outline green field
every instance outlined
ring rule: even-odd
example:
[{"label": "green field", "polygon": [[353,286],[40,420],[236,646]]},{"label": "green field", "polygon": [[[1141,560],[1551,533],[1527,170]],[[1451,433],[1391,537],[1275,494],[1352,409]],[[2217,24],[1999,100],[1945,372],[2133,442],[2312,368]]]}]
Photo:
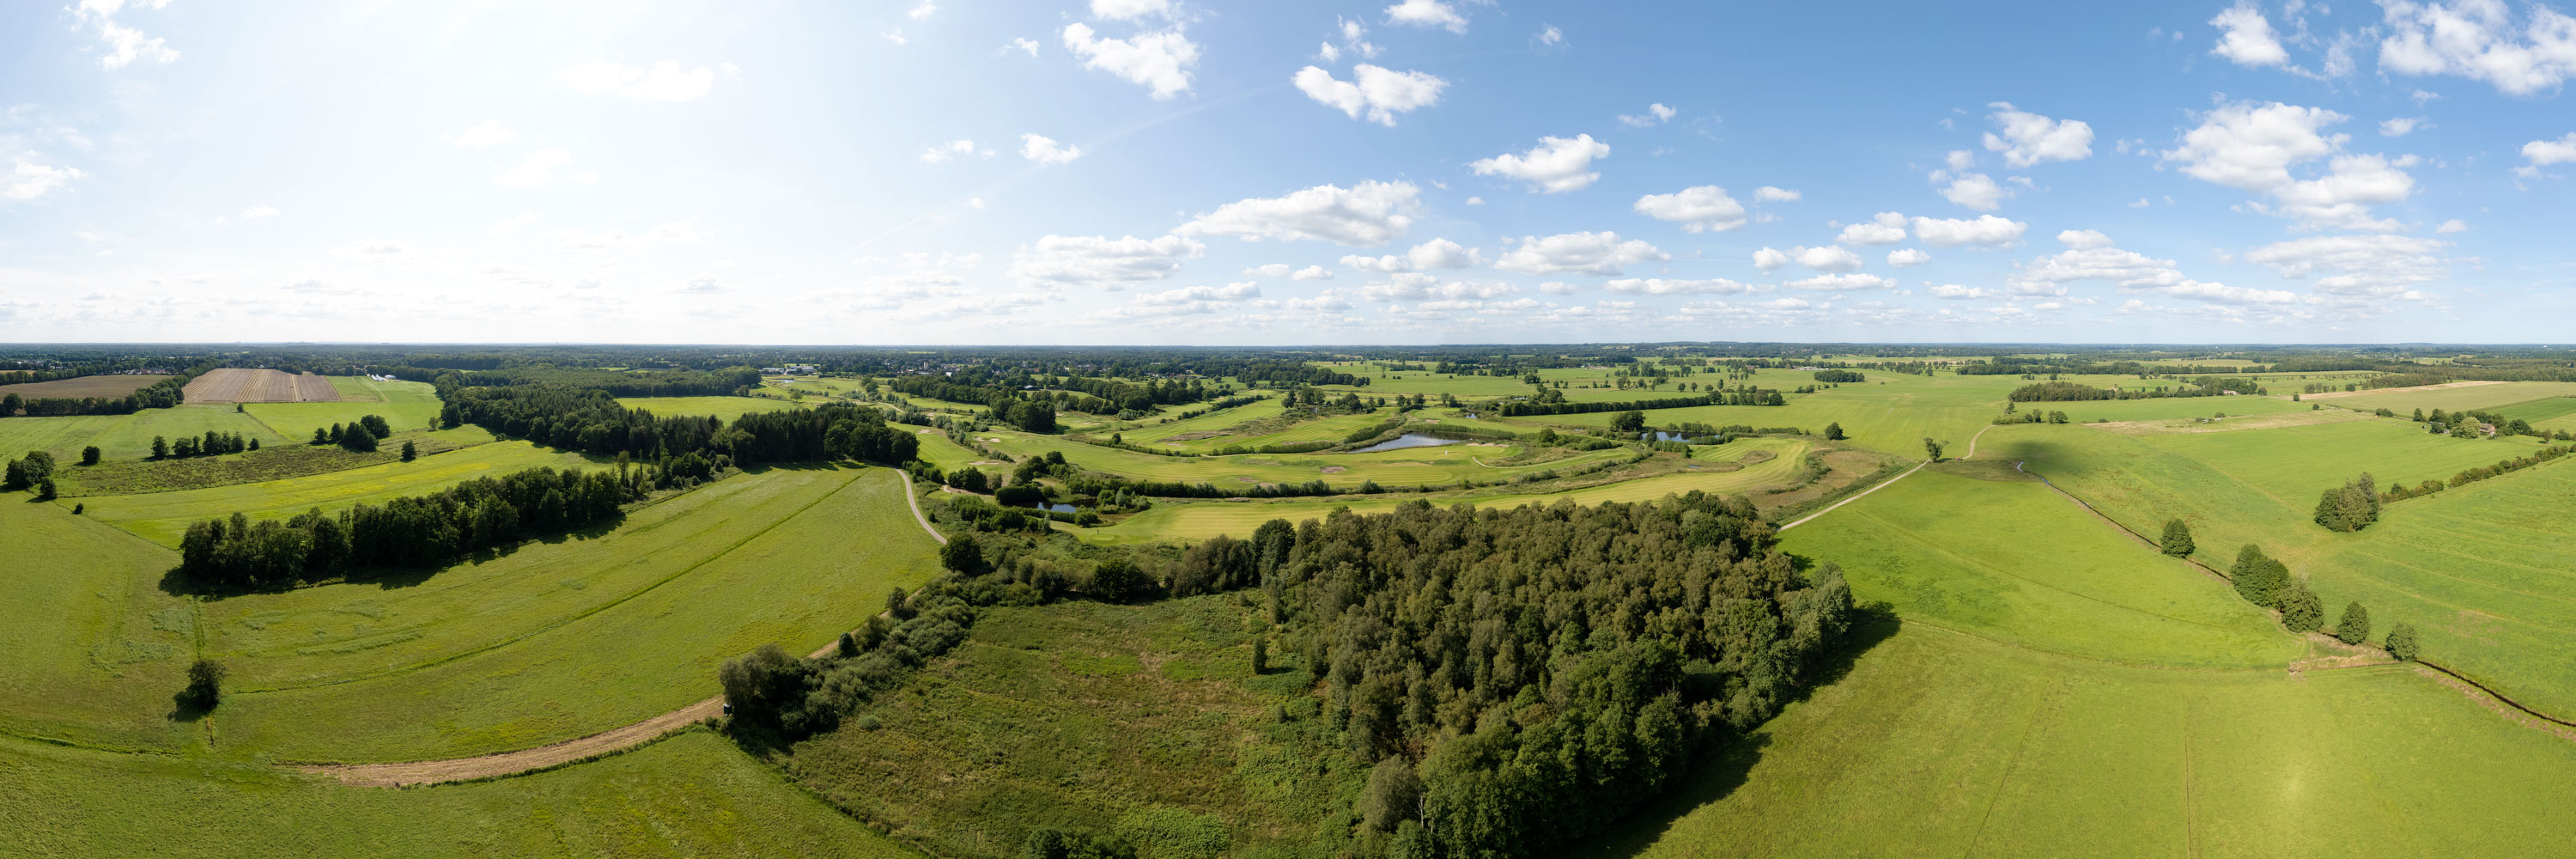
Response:
[{"label": "green field", "polygon": [[278,434],[296,441],[309,441],[315,430],[335,424],[351,424],[370,414],[380,416],[396,431],[433,428],[442,409],[433,387],[427,383],[398,381],[380,382],[361,376],[336,376],[328,378],[343,398],[338,402],[276,403],[243,404],[244,411]]},{"label": "green field", "polygon": [[[1128,443],[1158,446],[1181,452],[1204,453],[1229,448],[1253,449],[1271,445],[1314,443],[1340,443],[1353,432],[1380,424],[1395,417],[1392,409],[1298,420],[1287,417],[1285,408],[1274,398],[1170,424],[1148,424],[1120,432]],[[1095,430],[1094,436],[1106,434]]]},{"label": "green field", "polygon": [[[2002,414],[2010,389],[2026,383],[2016,377],[1942,376],[1933,377],[1872,372],[1867,381],[1790,397],[1787,406],[1708,406],[1652,410],[1645,413],[1649,426],[1700,423],[1714,426],[1797,427],[1821,435],[1829,423],[1839,423],[1852,444],[1900,456],[1921,457],[1923,437],[1937,437],[1963,446],[1967,438]],[[1606,429],[1617,413],[1599,412],[1586,414],[1513,418],[1508,422]]]},{"label": "green field", "polygon": [[[933,540],[911,519],[903,475],[888,468],[775,468],[728,478],[635,513],[613,530],[524,546],[495,559],[460,565],[424,579],[350,583],[221,599],[205,604],[206,651],[232,663],[237,680],[212,722],[222,748],[289,759],[354,762],[420,760],[529,748],[638,721],[715,695],[714,670],[721,661],[771,642],[806,653],[878,611],[889,588],[918,586],[936,567]],[[315,731],[314,724],[371,726],[366,731]]]},{"label": "green field", "polygon": [[2331,405],[2368,411],[2379,408],[2388,408],[2402,416],[2409,415],[2415,409],[2431,410],[2438,408],[2448,411],[2493,409],[2550,398],[2561,398],[2576,394],[2576,382],[2508,382],[2427,390],[2366,393],[2321,401]]},{"label": "green field", "polygon": [[449,430],[399,432],[382,441],[377,451],[362,454],[336,445],[284,444],[242,453],[161,460],[104,460],[99,464],[57,470],[63,497],[122,495],[196,489],[287,479],[400,461],[402,446],[412,445],[417,456],[426,457],[499,440],[480,426],[469,425]]},{"label": "green field", "polygon": [[1142,543],[1166,540],[1197,540],[1222,534],[1243,538],[1268,519],[1302,520],[1321,517],[1343,506],[1359,513],[1381,512],[1420,499],[1439,506],[1457,503],[1504,507],[1555,503],[1596,504],[1608,501],[1632,503],[1696,491],[1725,494],[1746,492],[1783,483],[1798,470],[1808,443],[1790,439],[1752,438],[1707,450],[1708,463],[1731,463],[1751,457],[1763,460],[1738,469],[1684,471],[1552,493],[1533,493],[1500,487],[1461,493],[1404,494],[1269,501],[1158,501],[1153,508],[1112,526],[1082,531],[1084,540],[1103,543]]},{"label": "green field", "polygon": [[481,783],[410,789],[352,788],[250,762],[191,756],[109,753],[0,738],[1,856],[105,856],[638,857],[783,856],[888,859],[918,856],[786,782],[773,770],[711,733],[692,731],[622,755],[556,771]]},{"label": "green field", "polygon": [[2518,419],[2528,421],[2536,427],[2555,429],[2576,425],[2576,396],[2560,396],[2521,403],[2492,410],[2508,420]]},{"label": "green field", "polygon": [[[25,417],[0,419],[0,452],[12,458],[31,450],[47,450],[65,464],[77,462],[84,446],[99,446],[105,459],[144,459],[150,455],[155,436],[175,439],[184,436],[200,436],[209,431],[241,434],[247,439],[257,438],[264,447],[290,441],[229,404],[219,405],[185,405],[164,409],[145,409],[129,415],[101,416]],[[293,441],[309,441],[309,429],[304,437]]]},{"label": "green field", "polygon": [[1079,467],[1139,480],[1214,484],[1221,487],[1324,480],[1337,487],[1357,488],[1365,480],[1388,486],[1445,485],[1467,480],[1487,483],[1554,469],[1571,468],[1628,457],[1632,452],[1624,447],[1588,452],[1541,448],[1557,458],[1519,464],[1533,450],[1519,445],[1463,444],[1418,447],[1368,453],[1247,454],[1216,457],[1172,457],[1088,444],[1059,437],[995,430],[981,436],[1000,439],[987,445],[1017,459],[1057,452]]},{"label": "green field", "polygon": [[[175,554],[99,523],[71,516],[67,508],[26,503],[24,493],[0,494],[0,594],[0,651],[12,655],[0,663],[0,733],[53,738],[119,747],[162,746],[185,741],[190,729],[167,718],[174,708],[172,694],[184,685],[184,669],[195,654],[196,618],[188,603],[159,590],[160,578],[178,562]],[[6,755],[0,755],[0,774],[8,770]]]},{"label": "green field", "polygon": [[598,465],[590,456],[537,447],[521,440],[487,443],[420,458],[410,464],[397,461],[278,480],[190,490],[61,500],[58,505],[83,504],[89,516],[120,526],[163,545],[175,548],[189,523],[242,512],[256,519],[289,517],[319,506],[328,513],[361,503],[380,504],[393,497],[424,494],[475,478],[494,477],[532,467],[582,468]]},{"label": "green field", "polygon": [[689,397],[618,398],[618,402],[627,408],[649,411],[658,417],[713,416],[728,424],[746,414],[796,409],[798,404],[781,399],[753,397],[702,396]]}]

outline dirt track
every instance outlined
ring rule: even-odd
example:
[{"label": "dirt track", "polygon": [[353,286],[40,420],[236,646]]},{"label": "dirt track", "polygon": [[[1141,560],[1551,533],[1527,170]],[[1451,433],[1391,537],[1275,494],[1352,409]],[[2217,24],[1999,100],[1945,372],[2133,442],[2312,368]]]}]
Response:
[{"label": "dirt track", "polygon": [[[598,756],[646,743],[697,721],[722,714],[724,700],[718,696],[626,726],[546,746],[478,757],[399,763],[314,765],[296,767],[303,772],[330,775],[352,786],[391,787],[458,781],[515,774]],[[923,517],[907,477],[907,499],[919,525],[943,546],[948,541]],[[809,654],[809,658],[822,656],[838,648],[837,640]]]}]

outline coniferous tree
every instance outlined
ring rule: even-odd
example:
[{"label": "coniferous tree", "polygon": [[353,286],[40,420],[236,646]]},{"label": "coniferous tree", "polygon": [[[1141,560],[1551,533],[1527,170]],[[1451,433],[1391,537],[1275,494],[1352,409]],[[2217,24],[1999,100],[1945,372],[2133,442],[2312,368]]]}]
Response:
[{"label": "coniferous tree", "polygon": [[2336,625],[2334,632],[2336,638],[2346,644],[2358,645],[2367,641],[2371,623],[2369,615],[2365,607],[2357,601],[2348,603]]},{"label": "coniferous tree", "polygon": [[2286,566],[2279,561],[2264,555],[2258,547],[2248,543],[2240,552],[2231,572],[2231,578],[2237,591],[2249,601],[2261,606],[2270,607],[2277,605],[2288,579]]},{"label": "coniferous tree", "polygon": [[2399,623],[2393,625],[2386,639],[2386,648],[2392,656],[2402,662],[2414,662],[2420,654],[2420,647],[2415,629],[2411,624]]},{"label": "coniferous tree", "polygon": [[2283,624],[2290,632],[2301,633],[2316,631],[2322,627],[2324,617],[2321,599],[2302,581],[2293,581],[2281,601],[2280,609]]},{"label": "coniferous tree", "polygon": [[2197,548],[2192,534],[2186,523],[2177,518],[2169,520],[2165,527],[2160,545],[2161,550],[2166,554],[2177,557],[2189,556]]}]

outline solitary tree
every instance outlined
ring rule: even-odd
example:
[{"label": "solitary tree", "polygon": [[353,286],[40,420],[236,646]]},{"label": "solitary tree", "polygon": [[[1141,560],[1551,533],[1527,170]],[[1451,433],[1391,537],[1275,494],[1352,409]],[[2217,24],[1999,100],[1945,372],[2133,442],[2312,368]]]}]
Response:
[{"label": "solitary tree", "polygon": [[416,446],[414,442],[410,441],[405,441],[401,448],[400,456],[401,462],[411,462],[415,460],[417,456]]},{"label": "solitary tree", "polygon": [[2181,557],[2190,555],[2196,548],[2193,536],[2187,525],[2179,518],[2168,521],[2165,526],[2161,542],[2161,548],[2164,553],[2172,556]]},{"label": "solitary tree", "polygon": [[1642,431],[1645,424],[1645,417],[1640,410],[1630,410],[1619,413],[1611,420],[1611,427],[1615,430],[1625,433],[1637,433]]},{"label": "solitary tree", "polygon": [[2366,608],[2355,601],[2348,604],[2336,626],[2334,634],[2337,639],[2349,645],[2359,645],[2367,641],[2371,621]]},{"label": "solitary tree", "polygon": [[2393,657],[2404,662],[2414,662],[2420,654],[2420,647],[2414,627],[2406,622],[2393,625],[2386,639],[2386,648]]},{"label": "solitary tree", "polygon": [[1825,438],[1830,441],[1836,441],[1843,440],[1847,437],[1837,421],[1834,423],[1829,423],[1825,430]]},{"label": "solitary tree", "polygon": [[227,672],[222,664],[212,660],[201,658],[192,663],[188,670],[189,683],[183,693],[184,699],[200,710],[211,710],[219,703],[221,692],[220,685]]},{"label": "solitary tree", "polygon": [[887,612],[898,620],[907,619],[911,616],[911,610],[908,604],[909,600],[909,594],[905,589],[898,586],[892,589],[886,598],[885,607]]},{"label": "solitary tree", "polygon": [[1266,638],[1256,638],[1253,643],[1251,665],[1253,674],[1259,675],[1267,672],[1267,653]]},{"label": "solitary tree", "polygon": [[84,466],[94,466],[101,461],[102,453],[100,448],[94,445],[83,448],[81,463]]},{"label": "solitary tree", "polygon": [[1937,462],[1941,460],[1945,445],[1942,441],[1927,437],[1922,440],[1930,461]]}]

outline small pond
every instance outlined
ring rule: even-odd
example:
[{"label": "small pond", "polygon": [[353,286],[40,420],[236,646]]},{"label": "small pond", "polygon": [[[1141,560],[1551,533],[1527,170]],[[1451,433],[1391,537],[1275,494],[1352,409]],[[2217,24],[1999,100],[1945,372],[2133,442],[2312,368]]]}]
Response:
[{"label": "small pond", "polygon": [[1461,440],[1440,438],[1420,433],[1406,433],[1393,439],[1353,451],[1355,453],[1374,452],[1416,447],[1458,444]]},{"label": "small pond", "polygon": [[1076,508],[1072,505],[1059,503],[1053,504],[1040,503],[1033,505],[1033,509],[1038,509],[1057,513],[1072,514],[1076,512]]}]

